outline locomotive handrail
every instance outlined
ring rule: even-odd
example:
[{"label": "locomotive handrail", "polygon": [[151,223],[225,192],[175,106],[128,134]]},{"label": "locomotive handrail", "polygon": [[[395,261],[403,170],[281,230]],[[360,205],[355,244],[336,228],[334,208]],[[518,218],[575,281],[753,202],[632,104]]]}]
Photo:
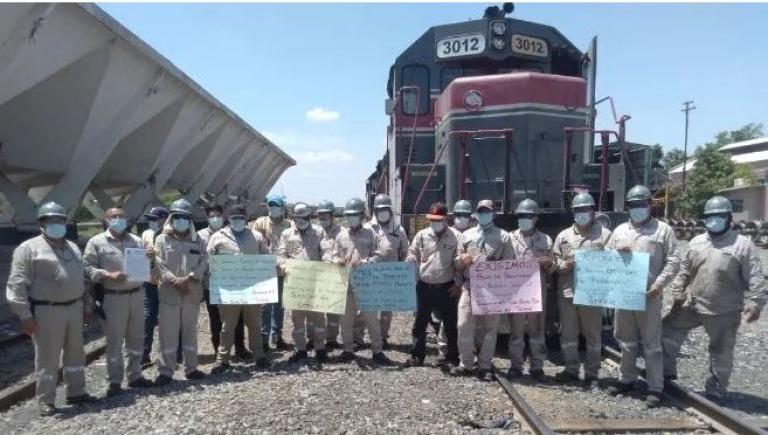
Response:
[{"label": "locomotive handrail", "polygon": [[398,102],[402,103],[402,92],[405,90],[415,90],[416,96],[416,108],[414,111],[410,142],[408,150],[408,157],[406,163],[405,172],[401,189],[401,198],[403,198],[405,194],[409,176],[409,171],[413,153],[413,149],[415,142],[415,136],[419,112],[418,108],[420,104],[420,87],[418,86],[408,85],[410,86],[404,86],[399,89],[397,93],[397,99],[396,103]]}]

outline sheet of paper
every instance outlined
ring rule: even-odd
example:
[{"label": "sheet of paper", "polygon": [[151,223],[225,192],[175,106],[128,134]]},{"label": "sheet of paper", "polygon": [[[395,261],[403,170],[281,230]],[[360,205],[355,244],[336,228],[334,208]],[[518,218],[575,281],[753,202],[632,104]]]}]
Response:
[{"label": "sheet of paper", "polygon": [[346,271],[337,264],[314,261],[290,260],[286,262],[286,275],[283,292],[283,303],[285,308],[291,309],[339,314],[344,314],[346,306],[347,292],[347,282]]},{"label": "sheet of paper", "polygon": [[415,268],[413,264],[404,262],[385,262],[383,263],[368,263],[362,264],[355,268],[351,275],[353,290],[356,296],[357,308],[362,311],[398,311],[413,312],[417,309]]},{"label": "sheet of paper", "polygon": [[139,248],[125,248],[123,254],[123,272],[127,274],[128,276],[127,280],[134,282],[149,282],[151,278],[150,275],[150,261],[146,254],[146,250]]},{"label": "sheet of paper", "polygon": [[542,297],[540,268],[537,261],[528,259],[520,259],[518,260],[505,260],[474,263],[470,268],[470,280],[472,313],[476,315],[501,314],[523,312],[542,312]]},{"label": "sheet of paper", "polygon": [[208,257],[210,276],[210,303],[217,305],[259,305],[278,302],[278,286],[276,269],[277,257],[273,255],[215,255]]},{"label": "sheet of paper", "polygon": [[645,311],[646,293],[648,285],[649,253],[622,253],[612,250],[576,250],[575,255],[574,298],[574,304],[596,306],[641,311]]}]

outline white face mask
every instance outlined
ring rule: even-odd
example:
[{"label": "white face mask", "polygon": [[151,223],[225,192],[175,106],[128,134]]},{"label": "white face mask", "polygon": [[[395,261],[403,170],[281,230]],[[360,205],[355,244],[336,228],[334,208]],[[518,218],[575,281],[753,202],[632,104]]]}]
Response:
[{"label": "white face mask", "polygon": [[346,219],[348,226],[352,227],[356,227],[360,225],[361,219],[361,217],[357,215],[350,215],[346,216]]},{"label": "white face mask", "polygon": [[723,232],[726,229],[727,219],[720,216],[710,216],[705,218],[705,224],[708,231],[718,234]]},{"label": "white face mask", "polygon": [[246,221],[243,219],[238,219],[230,219],[230,226],[233,231],[238,233],[244,231],[246,226]]},{"label": "white face mask", "polygon": [[327,229],[331,227],[332,225],[332,223],[331,219],[319,219],[319,224],[325,229]]},{"label": "white face mask", "polygon": [[181,233],[181,232],[185,232],[189,229],[190,225],[190,220],[185,218],[175,218],[173,219],[172,220],[172,226],[174,230]]},{"label": "white face mask", "polygon": [[383,210],[385,211],[380,211],[376,213],[376,218],[378,222],[384,224],[388,223],[391,218],[391,212],[387,210]]},{"label": "white face mask", "polygon": [[574,214],[574,220],[577,225],[583,226],[588,225],[591,221],[591,217],[589,212],[580,212]]},{"label": "white face mask", "polygon": [[308,219],[300,218],[295,218],[295,223],[298,229],[301,230],[305,230],[310,226],[310,222]]},{"label": "white face mask", "polygon": [[478,222],[481,226],[485,226],[491,224],[493,221],[493,214],[488,212],[480,212],[482,213],[477,213],[477,218]]},{"label": "white face mask", "polygon": [[283,211],[282,207],[276,206],[270,206],[269,209],[269,216],[272,218],[279,218],[283,217]]},{"label": "white face mask", "polygon": [[219,229],[223,226],[224,219],[220,216],[216,216],[209,218],[208,224],[209,223],[210,228],[215,231]]},{"label": "white face mask", "polygon": [[641,207],[639,208],[631,208],[629,213],[630,215],[630,219],[634,222],[638,223],[643,222],[649,218],[650,214],[650,207]]},{"label": "white face mask", "polygon": [[160,223],[157,221],[149,221],[148,224],[148,228],[153,231],[156,232],[160,229]]},{"label": "white face mask", "polygon": [[445,223],[443,222],[430,222],[430,227],[435,233],[439,233],[443,231],[445,227]]},{"label": "white face mask", "polygon": [[527,218],[523,218],[525,219],[518,219],[518,225],[520,230],[524,232],[530,231],[533,228],[534,224],[533,219]]},{"label": "white face mask", "polygon": [[455,227],[460,230],[465,230],[469,225],[469,218],[464,216],[459,216],[461,217],[456,217],[454,220]]}]

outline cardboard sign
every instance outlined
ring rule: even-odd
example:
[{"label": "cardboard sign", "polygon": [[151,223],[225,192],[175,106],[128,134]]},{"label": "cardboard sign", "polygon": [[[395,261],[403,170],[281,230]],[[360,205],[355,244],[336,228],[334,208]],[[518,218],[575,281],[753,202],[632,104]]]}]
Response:
[{"label": "cardboard sign", "polygon": [[470,282],[472,313],[476,315],[483,315],[525,312],[542,312],[541,277],[539,263],[531,259],[515,259],[474,263],[470,268]]}]

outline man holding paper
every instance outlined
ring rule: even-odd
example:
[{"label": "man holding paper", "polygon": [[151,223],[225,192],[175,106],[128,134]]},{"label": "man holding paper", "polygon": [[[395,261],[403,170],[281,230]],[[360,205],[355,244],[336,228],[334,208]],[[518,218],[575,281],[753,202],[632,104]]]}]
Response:
[{"label": "man holding paper", "polygon": [[[478,378],[489,382],[493,380],[491,361],[496,346],[497,332],[500,315],[496,314],[479,315],[472,312],[472,290],[470,278],[470,266],[474,263],[512,259],[515,258],[511,238],[509,234],[495,226],[493,219],[494,208],[492,200],[486,199],[478,202],[476,211],[478,224],[461,235],[455,259],[456,268],[463,271],[461,294],[458,305],[458,346],[461,361],[460,365],[451,368],[451,375],[467,375],[471,373],[476,362]],[[480,344],[476,355],[476,337],[479,337]]]},{"label": "man holding paper", "polygon": [[[278,259],[278,265],[284,277],[286,275],[285,264],[286,260],[293,259],[309,261],[317,261],[330,260],[331,253],[324,248],[329,245],[324,245],[325,231],[319,226],[310,223],[311,211],[308,205],[298,201],[293,207],[292,215],[295,226],[284,230],[280,237],[279,247],[277,251]],[[325,349],[325,329],[326,325],[324,313],[294,309],[291,313],[293,326],[292,337],[296,347],[295,352],[288,361],[293,363],[308,358],[306,330],[310,324],[313,325],[315,357],[319,363],[327,360],[327,353]]]},{"label": "man holding paper", "polygon": [[643,349],[649,393],[644,401],[649,408],[661,406],[664,383],[663,374],[662,329],[661,309],[663,300],[662,291],[676,274],[680,261],[676,249],[676,238],[674,232],[667,224],[652,217],[650,212],[651,192],[646,186],[638,185],[630,189],[626,197],[626,202],[629,209],[630,221],[619,225],[612,234],[608,242],[607,248],[617,250],[628,255],[634,252],[644,252],[649,254],[648,288],[645,311],[616,310],[614,336],[621,346],[622,352],[620,371],[620,379],[607,391],[613,395],[622,394],[632,390],[639,373],[636,363],[640,343]]},{"label": "man holding paper", "polygon": [[[145,315],[144,302],[143,282],[150,280],[149,274],[151,251],[145,252],[143,243],[139,237],[126,231],[127,225],[125,213],[122,208],[111,208],[105,212],[104,221],[108,230],[91,238],[84,249],[84,263],[86,276],[92,281],[104,285],[104,311],[106,316],[107,364],[109,383],[107,395],[114,396],[121,392],[126,370],[124,359],[127,359],[127,377],[129,386],[141,388],[152,386],[151,382],[142,376],[142,364]],[[138,250],[140,255],[137,261],[126,263],[128,250]],[[134,269],[142,270],[125,270],[126,265],[135,265]],[[138,272],[141,276],[131,273]],[[125,357],[123,351],[124,344],[125,348]]]},{"label": "man holding paper", "polygon": [[589,193],[579,193],[572,199],[572,208],[574,216],[574,225],[562,231],[555,239],[554,248],[558,278],[558,303],[561,333],[560,338],[561,347],[565,362],[565,369],[554,376],[556,380],[562,382],[578,381],[580,362],[578,348],[578,338],[580,333],[586,339],[586,355],[584,367],[584,383],[589,384],[597,379],[601,363],[602,307],[574,304],[574,252],[583,249],[603,250],[606,245],[611,233],[595,220],[595,201]]},{"label": "man holding paper", "polygon": [[[220,339],[220,345],[217,355],[217,363],[210,373],[222,373],[230,369],[230,354],[234,339],[236,326],[241,315],[248,330],[249,346],[258,368],[266,368],[268,364],[262,340],[265,339],[261,334],[262,313],[264,309],[263,305],[221,305],[219,308],[222,324]],[[246,206],[239,204],[232,204],[228,211],[229,224],[225,227],[211,236],[207,248],[208,255],[265,255],[271,253],[259,231],[247,227],[247,215]]]}]

